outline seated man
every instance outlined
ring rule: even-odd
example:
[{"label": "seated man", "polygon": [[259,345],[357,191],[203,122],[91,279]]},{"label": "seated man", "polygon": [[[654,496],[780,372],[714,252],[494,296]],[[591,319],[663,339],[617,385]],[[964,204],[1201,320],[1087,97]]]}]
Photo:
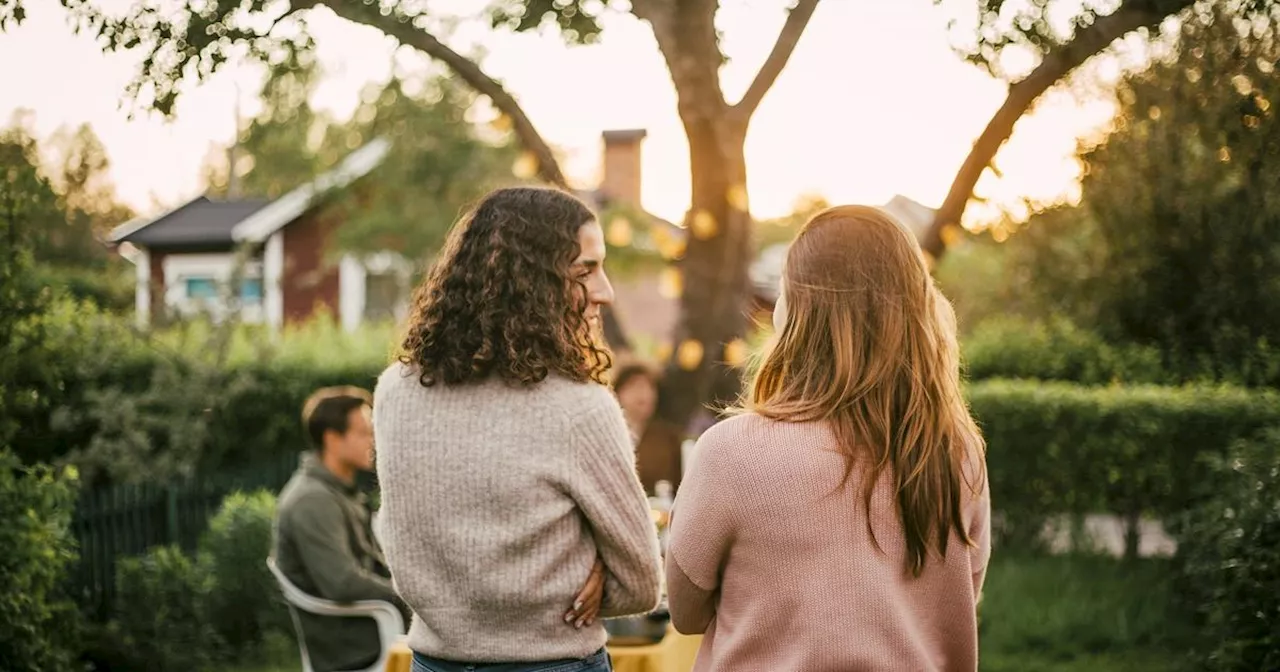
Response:
[{"label": "seated man", "polygon": [[[364,496],[356,488],[356,473],[372,469],[374,440],[371,421],[371,397],[367,391],[353,387],[336,387],[317,390],[304,404],[303,422],[313,450],[303,455],[299,468],[279,495],[273,554],[280,570],[295,586],[312,596],[338,602],[377,600],[400,604],[391,584],[383,556],[372,531]],[[319,616],[298,611],[302,629],[314,672],[360,669],[371,665],[380,654],[380,642],[375,622],[370,618]]]}]

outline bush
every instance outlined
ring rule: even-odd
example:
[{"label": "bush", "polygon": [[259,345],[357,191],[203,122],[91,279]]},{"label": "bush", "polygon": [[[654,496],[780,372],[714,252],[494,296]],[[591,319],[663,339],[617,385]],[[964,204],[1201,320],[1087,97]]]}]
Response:
[{"label": "bush", "polygon": [[63,591],[69,566],[77,557],[69,526],[74,501],[73,474],[60,473],[46,466],[23,468],[15,454],[6,449],[0,451],[0,550],[0,649],[0,658],[13,672],[40,672],[47,670],[68,669],[75,652],[69,648],[77,641],[77,610]]},{"label": "bush", "polygon": [[1196,504],[1207,475],[1202,456],[1222,456],[1235,441],[1269,426],[1280,426],[1280,394],[1216,386],[1161,387],[1153,386],[1088,387],[1064,383],[994,380],[969,385],[969,402],[989,444],[987,462],[993,505],[1004,515],[1006,544],[1032,542],[1048,517],[1059,514],[1114,513],[1131,518],[1143,513],[1170,518]]},{"label": "bush", "polygon": [[318,388],[335,385],[355,385],[371,390],[385,361],[360,365],[284,364],[270,363],[237,365],[236,369],[245,375],[248,382],[222,405],[220,418],[211,424],[204,464],[206,471],[218,471],[254,463],[266,456],[287,452],[294,455],[308,446],[300,418],[302,406],[307,397]]},{"label": "bush", "polygon": [[1216,494],[1188,515],[1179,555],[1185,585],[1183,594],[1188,596],[1201,621],[1200,626],[1206,642],[1203,669],[1226,670],[1280,670],[1280,495],[1280,430],[1269,430],[1252,441],[1240,441],[1230,455],[1207,460],[1214,476],[1209,482]]},{"label": "bush", "polygon": [[[145,347],[145,342],[124,318],[102,312],[92,304],[60,298],[50,302],[45,311],[27,320],[26,331],[38,335],[39,349],[30,348],[19,358],[10,379],[17,388],[29,390],[29,402],[14,410],[19,427],[14,444],[19,456],[25,463],[58,462],[77,449],[87,447],[99,431],[97,423],[85,413],[94,398],[111,389],[135,395],[146,390],[156,367],[163,361],[163,353]],[[81,471],[85,481],[92,482],[92,474]]]},{"label": "bush", "polygon": [[249,494],[236,492],[224,499],[219,512],[211,521],[209,530],[201,541],[202,559],[206,562],[213,579],[208,611],[212,625],[236,656],[252,652],[262,644],[264,636],[270,632],[291,633],[289,614],[281,599],[279,588],[265,563],[271,549],[275,502],[274,496],[264,490]]},{"label": "bush", "polygon": [[40,391],[32,401],[13,411],[20,456],[26,463],[68,461],[78,466],[86,482],[167,482],[177,476],[202,475],[238,468],[282,452],[294,453],[306,446],[299,418],[303,400],[318,387],[343,383],[371,387],[388,358],[390,332],[376,327],[353,335],[323,324],[287,330],[275,342],[259,328],[244,326],[229,332],[198,322],[148,334],[137,333],[126,318],[101,312],[92,305],[61,300],[38,318],[44,350],[58,355],[41,359],[41,367],[25,366],[16,373],[21,388]]},{"label": "bush", "polygon": [[206,607],[213,585],[212,578],[205,567],[193,561],[175,547],[157,547],[140,557],[121,560],[118,568],[116,617],[106,637],[115,642],[130,660],[121,667],[159,672],[198,672],[212,668],[222,649],[220,638],[210,623]]},{"label": "bush", "polygon": [[89,660],[98,670],[202,670],[230,660],[245,662],[259,657],[268,638],[292,638],[291,622],[277,586],[265,564],[271,546],[275,498],[265,491],[248,494],[237,492],[227,496],[200,543],[200,551],[194,560],[175,546],[155,547],[140,557],[122,559],[118,562],[116,599],[110,624],[90,629],[87,646]]},{"label": "bush", "polygon": [[962,343],[968,377],[972,379],[1007,378],[1069,381],[1090,385],[1101,385],[1115,383],[1157,383],[1177,382],[1162,369],[1160,353],[1155,349],[1136,346],[1117,346],[1106,343],[1098,334],[1076,326],[1062,317],[1042,321],[1007,317],[984,319]]}]

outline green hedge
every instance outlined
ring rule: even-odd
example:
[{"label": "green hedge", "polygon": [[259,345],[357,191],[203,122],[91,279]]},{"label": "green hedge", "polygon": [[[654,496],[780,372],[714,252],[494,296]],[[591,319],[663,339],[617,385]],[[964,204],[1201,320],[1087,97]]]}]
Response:
[{"label": "green hedge", "polygon": [[[371,387],[387,359],[389,330],[350,335],[324,323],[281,336],[243,327],[224,339],[213,327],[198,325],[143,338],[119,319],[61,303],[47,318],[52,370],[42,370],[46,393],[22,423],[24,440],[17,444],[28,462],[71,459],[89,479],[165,482],[241,470],[306,446],[298,413],[305,397],[318,387],[342,383]],[[1159,380],[1159,362],[1149,350],[1114,348],[1064,322],[1028,329],[1013,321],[992,326],[966,341],[966,354],[973,376],[1074,377],[1080,384],[982,379],[969,385],[969,397],[990,444],[989,467],[996,506],[1007,514],[1011,534],[1030,529],[1051,514],[1095,512],[1168,516],[1193,504],[1193,485],[1203,471],[1198,454],[1221,454],[1233,441],[1280,421],[1280,397],[1274,392],[1205,385],[1178,387],[1099,385],[1109,380]]]},{"label": "green hedge", "polygon": [[986,318],[961,340],[967,376],[973,380],[1004,378],[1066,381],[1089,385],[1144,384],[1224,383],[1249,387],[1280,387],[1280,348],[1263,340],[1236,359],[1206,355],[1191,360],[1164,353],[1154,347],[1128,343],[1111,343],[1096,332],[1076,325],[1066,318],[1031,319],[1015,316]]},{"label": "green hedge", "polygon": [[1197,615],[1203,654],[1200,669],[1242,671],[1280,669],[1280,430],[1270,430],[1252,440],[1239,442],[1227,456],[1205,461],[1213,477],[1207,481],[1213,493],[1203,503],[1187,514],[1178,560],[1182,579],[1180,591]]},{"label": "green hedge", "polygon": [[1065,383],[993,380],[971,384],[968,399],[988,442],[987,462],[994,506],[1005,515],[1010,537],[1027,541],[1051,515],[1109,512],[1125,516],[1149,514],[1168,519],[1197,502],[1208,474],[1202,458],[1222,454],[1239,439],[1253,435],[1264,427],[1280,425],[1280,394],[1220,386],[1159,387],[1155,386],[1084,387]]},{"label": "green hedge", "polygon": [[1161,384],[1179,382],[1162,366],[1160,353],[1156,349],[1137,346],[1118,346],[1107,343],[1096,333],[1076,326],[1067,319],[1031,320],[1015,317],[999,317],[985,320],[963,339],[962,346],[967,376],[973,380],[1005,378],[1067,381],[1090,385],[1121,383]]},{"label": "green hedge", "polygon": [[344,383],[371,388],[386,361],[391,331],[375,329],[353,335],[322,323],[284,334],[272,334],[260,328],[240,327],[226,334],[200,323],[149,335],[137,332],[126,318],[102,313],[89,305],[58,300],[42,318],[41,355],[27,358],[15,373],[16,388],[34,390],[31,401],[12,411],[19,430],[14,440],[15,451],[26,464],[69,461],[78,465],[87,484],[126,481],[168,482],[198,473],[216,473],[250,464],[263,457],[306,448],[298,416],[306,396],[319,387]]}]

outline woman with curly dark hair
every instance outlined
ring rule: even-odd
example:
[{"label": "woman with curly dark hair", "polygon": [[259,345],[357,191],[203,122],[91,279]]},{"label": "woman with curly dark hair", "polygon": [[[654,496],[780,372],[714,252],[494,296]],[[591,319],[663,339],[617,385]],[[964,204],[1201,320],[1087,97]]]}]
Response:
[{"label": "woman with curly dark hair", "polygon": [[379,378],[374,401],[384,551],[398,591],[415,613],[408,637],[418,672],[432,672],[500,664],[504,672],[550,670],[573,662],[579,671],[609,670],[605,633],[597,618],[649,612],[660,599],[660,562],[655,532],[635,467],[635,455],[622,412],[603,380],[611,361],[599,338],[599,310],[613,299],[603,267],[605,248],[602,231],[589,207],[564,192],[539,188],[509,188],[492,192],[454,227],[442,254],[418,292],[398,359]]}]

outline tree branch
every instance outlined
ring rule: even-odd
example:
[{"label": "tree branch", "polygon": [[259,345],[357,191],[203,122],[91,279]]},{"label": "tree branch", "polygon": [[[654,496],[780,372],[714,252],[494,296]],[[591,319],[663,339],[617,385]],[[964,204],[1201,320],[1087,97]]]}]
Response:
[{"label": "tree branch", "polygon": [[741,100],[734,106],[735,110],[747,117],[751,116],[786,66],[810,20],[819,0],[799,0],[791,10],[772,50]]},{"label": "tree branch", "polygon": [[723,58],[717,42],[714,20],[718,3],[714,0],[639,0],[632,2],[632,12],[637,18],[649,22],[676,89],[680,116],[687,123],[690,118],[720,115],[726,107],[718,74]]},{"label": "tree branch", "polygon": [[1150,0],[1131,1],[1123,4],[1112,14],[1099,18],[1090,26],[1078,32],[1070,42],[1048,53],[1040,64],[1026,77],[1010,86],[1006,99],[990,120],[957,173],[945,201],[935,214],[934,220],[922,241],[922,247],[937,260],[946,252],[941,232],[946,226],[959,223],[979,179],[1006,140],[1010,137],[1017,122],[1041,95],[1079,66],[1121,37],[1137,29],[1155,27],[1165,18],[1193,5],[1195,0],[1180,0],[1156,10]]},{"label": "tree branch", "polygon": [[551,148],[516,100],[501,83],[489,75],[474,61],[453,50],[430,33],[414,24],[413,17],[400,14],[382,15],[378,6],[347,0],[325,0],[324,4],[341,18],[375,28],[411,47],[443,63],[472,88],[479,93],[488,97],[498,109],[512,120],[514,132],[524,147],[536,157],[538,164],[537,172],[540,178],[559,187],[568,189],[569,185]]}]

